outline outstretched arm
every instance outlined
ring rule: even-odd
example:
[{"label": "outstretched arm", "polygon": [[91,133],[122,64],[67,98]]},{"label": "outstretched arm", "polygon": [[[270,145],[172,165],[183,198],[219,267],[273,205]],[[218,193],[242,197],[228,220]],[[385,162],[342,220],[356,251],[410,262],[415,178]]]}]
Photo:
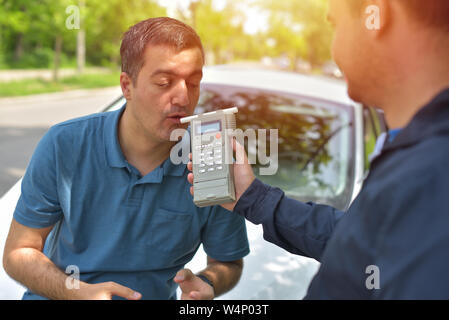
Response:
[{"label": "outstretched arm", "polygon": [[[228,203],[221,205],[226,209],[236,212],[255,224],[262,224],[265,239],[283,248],[292,253],[309,257],[319,260],[330,237],[339,219],[343,216],[343,212],[329,206],[312,203],[305,203],[286,197],[282,190],[263,184],[260,180],[256,179],[249,163],[243,146],[234,140],[234,150],[237,156],[234,164],[234,180],[237,200],[233,203]],[[193,184],[193,174],[189,172],[188,181]],[[192,172],[192,161],[186,166]],[[193,186],[191,192],[193,196]]]}]

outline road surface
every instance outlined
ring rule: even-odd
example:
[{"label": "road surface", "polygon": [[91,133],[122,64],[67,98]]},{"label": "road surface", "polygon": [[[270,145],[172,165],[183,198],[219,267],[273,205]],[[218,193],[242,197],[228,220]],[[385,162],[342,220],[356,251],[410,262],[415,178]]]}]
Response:
[{"label": "road surface", "polygon": [[51,125],[73,118],[97,112],[121,95],[120,86],[102,89],[84,90],[77,90],[59,93],[43,94],[24,97],[6,98],[0,98],[0,198],[23,175],[32,153],[38,142]]}]

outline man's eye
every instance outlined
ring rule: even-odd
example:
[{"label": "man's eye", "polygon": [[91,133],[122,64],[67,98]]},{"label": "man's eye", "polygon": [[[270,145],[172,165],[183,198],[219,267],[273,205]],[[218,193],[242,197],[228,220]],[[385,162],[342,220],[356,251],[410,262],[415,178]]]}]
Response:
[{"label": "man's eye", "polygon": [[168,82],[165,82],[161,83],[157,83],[156,85],[162,88],[165,88],[170,86],[170,83]]}]

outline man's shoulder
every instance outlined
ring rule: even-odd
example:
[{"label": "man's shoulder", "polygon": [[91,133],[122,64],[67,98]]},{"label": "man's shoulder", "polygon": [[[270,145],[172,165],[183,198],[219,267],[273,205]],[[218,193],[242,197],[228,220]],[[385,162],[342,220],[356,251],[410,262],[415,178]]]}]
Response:
[{"label": "man's shoulder", "polygon": [[84,136],[88,136],[103,129],[105,124],[113,116],[113,112],[103,112],[101,113],[97,113],[84,116],[68,120],[54,125],[48,130],[48,134],[57,141],[61,139],[72,138],[80,139]]},{"label": "man's shoulder", "polygon": [[72,155],[77,152],[80,148],[91,147],[95,147],[95,145],[103,141],[103,134],[107,121],[111,120],[112,112],[107,112],[103,113],[97,113],[69,120],[53,125],[48,131],[43,139],[52,145],[60,152],[70,151]]},{"label": "man's shoulder", "polygon": [[365,181],[365,189],[369,189],[371,196],[381,196],[384,200],[391,195],[393,200],[397,202],[399,198],[412,198],[419,194],[421,198],[430,192],[435,195],[432,190],[437,186],[443,191],[449,189],[449,172],[447,169],[447,164],[449,156],[449,134],[441,134],[430,137],[410,146],[397,149],[382,156],[374,162],[371,171],[369,178]]},{"label": "man's shoulder", "polygon": [[449,132],[432,135],[411,145],[406,146],[402,148],[397,148],[391,152],[383,156],[381,160],[378,164],[391,172],[390,174],[405,172],[419,171],[423,170],[428,171],[436,170],[440,164],[446,163],[449,156]]},{"label": "man's shoulder", "polygon": [[72,119],[53,125],[50,129],[56,132],[65,131],[65,132],[82,127],[90,127],[103,122],[105,118],[107,118],[112,112],[103,112],[101,113],[96,113]]},{"label": "man's shoulder", "polygon": [[418,143],[410,149],[406,149],[403,151],[402,158],[408,159],[409,166],[403,166],[402,170],[412,170],[432,172],[440,170],[442,165],[446,166],[449,155],[449,131],[448,133],[435,135]]}]

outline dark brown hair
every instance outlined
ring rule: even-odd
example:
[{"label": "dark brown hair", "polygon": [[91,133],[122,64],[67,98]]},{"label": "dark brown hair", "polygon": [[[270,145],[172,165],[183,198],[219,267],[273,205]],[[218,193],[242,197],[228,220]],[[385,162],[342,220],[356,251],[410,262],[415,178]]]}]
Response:
[{"label": "dark brown hair", "polygon": [[167,17],[159,17],[157,18],[151,18],[140,22],[132,26],[124,33],[120,49],[121,61],[121,68],[122,72],[126,72],[131,78],[135,86],[136,85],[138,75],[144,64],[144,53],[148,45],[166,45],[172,47],[178,51],[191,48],[198,47],[201,51],[204,60],[204,50],[200,39],[194,29],[179,20]]}]

